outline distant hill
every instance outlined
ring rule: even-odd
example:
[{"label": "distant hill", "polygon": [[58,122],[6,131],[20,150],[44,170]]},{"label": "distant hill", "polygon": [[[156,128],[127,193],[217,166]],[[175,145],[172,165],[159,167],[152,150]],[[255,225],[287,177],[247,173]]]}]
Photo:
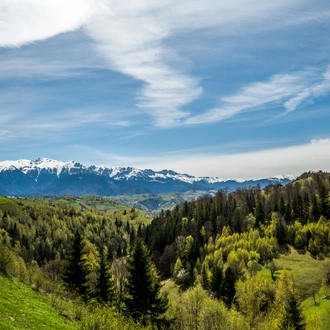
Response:
[{"label": "distant hill", "polygon": [[70,194],[79,196],[87,194],[92,194],[104,196],[111,196],[145,194],[155,194],[177,192],[185,192],[193,190],[208,191],[215,191],[223,189],[234,190],[238,188],[259,186],[262,188],[270,184],[280,184],[284,185],[291,182],[295,177],[286,175],[269,178],[242,181],[233,179],[223,180],[212,177],[196,177],[186,174],[181,174],[170,170],[154,171],[150,169],[140,169],[132,167],[116,167],[91,165],[87,166],[73,161],[66,162],[43,158],[35,160],[0,161],[0,195],[28,196],[47,195],[65,195]]}]

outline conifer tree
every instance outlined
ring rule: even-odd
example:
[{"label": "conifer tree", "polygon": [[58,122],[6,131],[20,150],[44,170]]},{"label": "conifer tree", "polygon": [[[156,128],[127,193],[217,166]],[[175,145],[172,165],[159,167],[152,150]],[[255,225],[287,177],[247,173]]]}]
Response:
[{"label": "conifer tree", "polygon": [[261,224],[264,224],[265,220],[265,214],[263,206],[261,202],[262,201],[258,201],[258,202],[255,213],[256,221],[256,225],[255,223],[256,228],[259,228]]},{"label": "conifer tree", "polygon": [[205,264],[202,265],[201,278],[201,284],[204,290],[209,290],[209,286],[210,286],[207,269]]},{"label": "conifer tree", "polygon": [[302,315],[301,311],[299,307],[298,301],[296,297],[293,292],[288,292],[288,298],[286,304],[284,308],[284,312],[280,320],[279,325],[279,330],[292,330],[290,329],[299,330],[305,330],[306,328],[306,324]]},{"label": "conifer tree", "polygon": [[222,277],[222,270],[220,266],[218,265],[214,265],[212,269],[212,274],[210,284],[210,289],[214,297],[219,298],[219,297],[221,293]]},{"label": "conifer tree", "polygon": [[236,280],[235,275],[233,271],[230,267],[228,267],[225,272],[223,280],[221,286],[221,296],[223,297],[224,301],[229,308],[231,306],[234,299],[236,293],[235,286],[235,282]]},{"label": "conifer tree", "polygon": [[148,320],[152,322],[160,322],[165,320],[162,317],[167,308],[167,298],[161,297],[160,292],[161,284],[155,268],[150,259],[149,252],[146,246],[143,242],[141,238],[137,238],[129,256],[127,259],[126,268],[127,272],[126,297],[124,300],[127,314],[136,320],[140,320],[144,322]]},{"label": "conifer tree", "polygon": [[97,272],[96,293],[97,296],[104,302],[112,302],[114,299],[114,283],[112,277],[110,273],[109,268],[107,261],[107,254],[106,247],[102,246],[99,257],[99,268]]},{"label": "conifer tree", "polygon": [[66,284],[67,288],[78,293],[82,295],[86,294],[86,286],[88,271],[84,264],[85,260],[83,258],[83,252],[84,246],[83,239],[81,235],[77,229],[74,236],[73,242],[70,253],[68,257],[68,264],[64,273],[63,279]]}]

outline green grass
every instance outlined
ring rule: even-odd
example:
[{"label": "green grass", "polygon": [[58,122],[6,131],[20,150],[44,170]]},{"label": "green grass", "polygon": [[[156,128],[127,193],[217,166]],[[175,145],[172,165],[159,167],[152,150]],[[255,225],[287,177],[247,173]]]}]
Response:
[{"label": "green grass", "polygon": [[302,302],[303,313],[308,322],[314,323],[316,322],[319,326],[320,329],[325,330],[330,329],[330,300],[326,299],[321,299],[317,296],[316,298],[317,304],[314,303],[314,299],[311,297],[307,299]]},{"label": "green grass", "polygon": [[11,199],[8,198],[3,196],[0,196],[0,209],[3,209],[7,204],[12,202]]},{"label": "green grass", "polygon": [[330,258],[325,258],[322,260],[315,259],[311,256],[309,252],[302,254],[298,253],[294,248],[290,248],[290,253],[283,255],[278,259],[275,259],[274,262],[278,269],[282,270],[285,269],[293,276],[295,288],[298,292],[301,297],[306,298],[310,296],[321,287],[322,280],[324,276],[324,269],[327,263],[329,263]]},{"label": "green grass", "polygon": [[12,330],[25,329],[30,330],[49,329],[70,330],[77,329],[77,323],[69,320],[60,315],[60,312],[51,306],[51,297],[33,290],[30,286],[22,283],[18,280],[0,275],[0,329]]},{"label": "green grass", "polygon": [[[278,277],[284,269],[292,276],[295,288],[301,298],[301,305],[303,313],[307,321],[307,330],[312,329],[326,330],[330,328],[330,300],[324,298],[320,293],[320,289],[323,278],[325,274],[325,268],[328,263],[329,266],[330,258],[324,258],[323,260],[315,259],[307,252],[303,254],[298,253],[295,249],[291,248],[288,254],[282,255],[277,259],[273,259],[278,270],[276,273],[276,277]],[[267,269],[262,269],[259,273],[270,278],[270,271]],[[313,292],[315,297],[315,302],[313,296]]]}]

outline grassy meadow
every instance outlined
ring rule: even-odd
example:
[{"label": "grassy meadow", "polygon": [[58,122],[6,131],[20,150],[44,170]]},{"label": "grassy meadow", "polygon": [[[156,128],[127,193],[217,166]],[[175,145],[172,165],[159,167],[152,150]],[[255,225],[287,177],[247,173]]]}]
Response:
[{"label": "grassy meadow", "polygon": [[28,330],[53,329],[64,330],[71,330],[76,329],[77,323],[70,320],[68,318],[61,315],[60,311],[53,307],[51,296],[38,292],[30,286],[21,282],[18,279],[6,276],[0,275],[0,286],[1,290],[0,301],[0,329],[13,330],[25,329]]}]

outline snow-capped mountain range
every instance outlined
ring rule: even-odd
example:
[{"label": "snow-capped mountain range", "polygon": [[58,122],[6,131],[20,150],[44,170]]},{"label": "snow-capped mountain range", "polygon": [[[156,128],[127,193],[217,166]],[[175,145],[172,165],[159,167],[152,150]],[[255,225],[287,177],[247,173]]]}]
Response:
[{"label": "snow-capped mountain range", "polygon": [[67,162],[44,158],[40,158],[35,160],[27,160],[23,159],[14,161],[4,161],[0,162],[0,195],[14,195],[18,196],[33,195],[57,195],[72,194],[76,195],[91,194],[104,195],[102,196],[128,195],[142,193],[154,193],[181,192],[191,190],[217,190],[226,188],[232,190],[241,187],[258,186],[263,187],[271,183],[275,184],[277,183],[286,184],[292,181],[295,177],[287,175],[283,175],[259,180],[221,180],[215,177],[197,177],[186,174],[181,174],[170,170],[154,171],[150,169],[142,169],[131,167],[116,167],[91,165],[87,166],[73,161]]}]

